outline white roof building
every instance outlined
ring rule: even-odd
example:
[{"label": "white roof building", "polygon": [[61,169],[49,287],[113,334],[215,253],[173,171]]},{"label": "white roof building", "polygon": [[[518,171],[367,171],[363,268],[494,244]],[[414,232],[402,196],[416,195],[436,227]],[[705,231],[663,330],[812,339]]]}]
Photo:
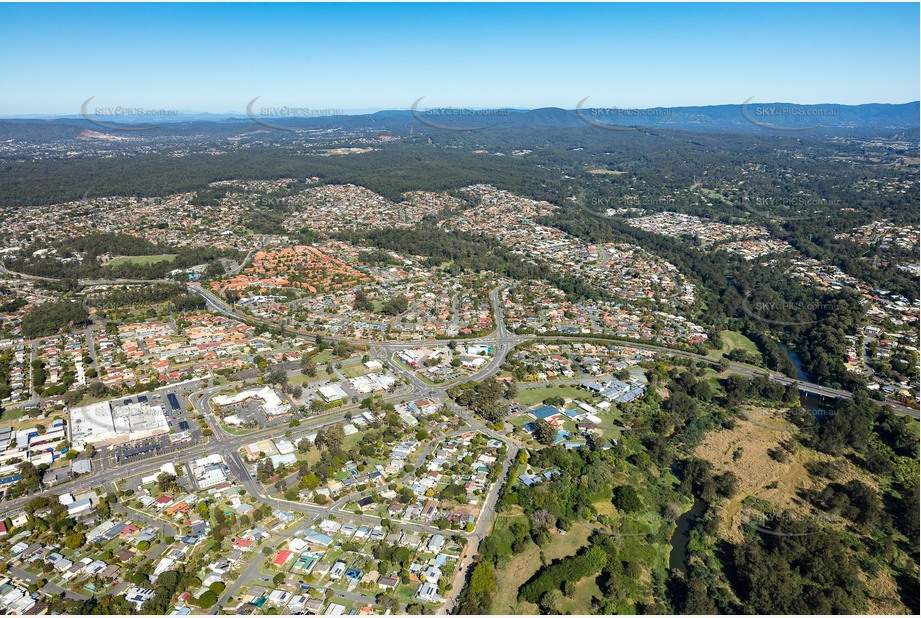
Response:
[{"label": "white roof building", "polygon": [[213,397],[212,400],[217,406],[222,407],[239,404],[252,399],[257,399],[262,401],[262,408],[265,414],[269,416],[276,416],[286,414],[290,411],[290,404],[285,401],[268,385],[258,389],[251,389],[243,391],[231,396],[225,396],[221,395]]},{"label": "white roof building", "polygon": [[163,406],[140,402],[122,405],[109,401],[70,408],[71,421],[68,426],[72,447],[80,452],[89,444],[114,444],[142,439],[170,432]]},{"label": "white roof building", "polygon": [[321,386],[318,390],[321,397],[328,402],[344,399],[348,399],[348,394],[337,384],[328,384],[330,385]]}]

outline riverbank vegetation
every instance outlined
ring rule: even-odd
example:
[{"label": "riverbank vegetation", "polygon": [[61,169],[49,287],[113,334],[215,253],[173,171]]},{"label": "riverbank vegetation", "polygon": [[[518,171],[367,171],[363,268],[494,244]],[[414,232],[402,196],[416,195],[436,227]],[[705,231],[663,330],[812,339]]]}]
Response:
[{"label": "riverbank vegetation", "polygon": [[[615,443],[589,440],[585,448],[568,450],[560,446],[523,451],[499,500],[497,526],[483,542],[460,601],[459,613],[834,613],[918,611],[918,561],[912,544],[918,533],[918,498],[916,420],[900,417],[861,394],[851,401],[829,402],[822,413],[803,409],[797,391],[763,378],[728,377],[715,381],[694,363],[678,366],[659,362],[651,368],[646,396],[621,408],[629,430]],[[592,529],[560,553],[575,526]],[[529,552],[539,559],[521,560]]]}]

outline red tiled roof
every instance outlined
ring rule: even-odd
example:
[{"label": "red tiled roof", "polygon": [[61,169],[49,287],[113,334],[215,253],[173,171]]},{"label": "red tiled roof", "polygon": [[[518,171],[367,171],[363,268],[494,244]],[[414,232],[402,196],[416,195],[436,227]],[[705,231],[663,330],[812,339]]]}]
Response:
[{"label": "red tiled roof", "polygon": [[293,552],[286,550],[282,550],[276,554],[273,564],[277,566],[283,566],[290,558]]}]

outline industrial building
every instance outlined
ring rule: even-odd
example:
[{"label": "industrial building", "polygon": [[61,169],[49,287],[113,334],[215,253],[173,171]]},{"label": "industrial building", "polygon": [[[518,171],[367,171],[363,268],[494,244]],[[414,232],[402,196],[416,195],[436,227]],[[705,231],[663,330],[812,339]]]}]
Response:
[{"label": "industrial building", "polygon": [[87,444],[100,445],[111,445],[124,443],[169,433],[169,426],[163,406],[142,402],[124,404],[113,400],[91,404],[70,409],[71,420],[69,426],[71,446],[81,452]]}]

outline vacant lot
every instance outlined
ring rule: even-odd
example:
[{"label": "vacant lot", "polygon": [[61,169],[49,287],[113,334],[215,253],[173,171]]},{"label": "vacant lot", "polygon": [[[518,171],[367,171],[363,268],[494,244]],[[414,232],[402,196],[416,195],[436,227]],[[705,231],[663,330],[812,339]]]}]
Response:
[{"label": "vacant lot", "polygon": [[525,406],[530,407],[539,404],[545,399],[551,397],[561,397],[564,399],[588,399],[589,393],[583,389],[576,386],[542,386],[529,388],[525,385],[519,385],[518,396],[514,399]]},{"label": "vacant lot", "polygon": [[582,614],[591,609],[591,603],[592,597],[604,598],[596,581],[598,576],[592,576],[590,577],[585,577],[575,584],[575,592],[572,598],[563,596],[561,599],[560,609],[563,613]]},{"label": "vacant lot", "polygon": [[589,169],[588,172],[592,174],[599,175],[623,175],[628,173],[624,171],[601,169]]},{"label": "vacant lot", "polygon": [[369,374],[369,372],[362,362],[354,362],[347,364],[343,364],[341,371],[348,378],[353,378]]},{"label": "vacant lot", "polygon": [[796,503],[801,502],[796,496],[798,490],[810,485],[810,477],[799,458],[791,457],[785,464],[775,460],[769,453],[779,447],[781,441],[792,439],[795,434],[795,426],[781,418],[781,412],[763,408],[754,408],[745,410],[751,420],[738,420],[734,429],[710,432],[697,448],[695,454],[713,464],[716,472],[731,470],[739,479],[738,491],[735,496],[721,507],[725,535],[738,543],[742,538],[739,526],[743,523],[743,499],[752,496],[766,500],[779,510],[796,508]]},{"label": "vacant lot", "polygon": [[723,342],[723,348],[719,350],[713,350],[708,353],[709,357],[717,359],[721,358],[724,354],[736,349],[740,349],[747,353],[752,354],[760,358],[760,353],[754,343],[749,339],[739,332],[727,330],[720,331],[720,336]]},{"label": "vacant lot", "polygon": [[[750,496],[764,500],[771,504],[777,514],[787,510],[800,514],[805,518],[816,516],[806,502],[799,495],[804,489],[823,488],[828,481],[810,476],[805,466],[812,461],[829,460],[833,458],[799,445],[794,453],[781,462],[771,456],[771,452],[779,447],[781,442],[791,441],[795,434],[795,426],[784,419],[781,410],[749,406],[745,411],[748,420],[738,420],[734,429],[709,432],[695,451],[695,455],[712,463],[716,472],[731,471],[739,478],[737,495],[720,506],[724,535],[736,542],[741,540],[741,526],[745,519],[743,500]],[[847,470],[837,482],[845,482],[856,477],[874,487],[875,482],[847,463]],[[838,462],[847,462],[842,458],[837,458]]]},{"label": "vacant lot", "polygon": [[[357,445],[360,441],[364,434],[364,432],[358,431],[360,432],[347,436],[345,436],[341,444],[341,447],[344,452],[347,452]],[[299,461],[304,461],[312,465],[317,463],[320,458],[321,452],[319,448],[313,447],[305,454],[299,458]]]},{"label": "vacant lot", "polygon": [[110,260],[106,265],[112,267],[116,267],[125,264],[134,264],[145,265],[165,261],[172,262],[177,256],[177,254],[158,254],[154,255],[130,256],[119,256]]},{"label": "vacant lot", "polygon": [[[530,543],[525,551],[512,557],[507,566],[497,573],[498,589],[494,597],[491,610],[492,614],[538,614],[537,605],[525,602],[519,603],[517,597],[519,588],[541,568],[540,556],[541,550],[536,544]],[[543,548],[546,559],[550,561],[574,554],[582,547],[588,544],[587,540],[595,526],[586,522],[574,523],[571,530],[565,534],[553,533],[551,542]],[[516,517],[524,517],[521,515],[501,515],[496,525],[506,525]],[[594,578],[588,578],[592,583]]]}]

